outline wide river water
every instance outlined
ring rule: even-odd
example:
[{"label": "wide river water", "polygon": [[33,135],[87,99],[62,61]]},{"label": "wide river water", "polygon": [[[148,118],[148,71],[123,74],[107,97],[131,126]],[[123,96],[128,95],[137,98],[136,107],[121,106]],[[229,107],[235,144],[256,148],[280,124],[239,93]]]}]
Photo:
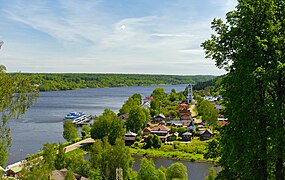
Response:
[{"label": "wide river water", "polygon": [[[158,87],[163,87],[168,94],[173,88],[177,91],[183,91],[187,85],[163,85],[161,86],[146,86],[124,87],[102,88],[91,88],[68,91],[41,92],[39,98],[33,107],[30,108],[23,116],[16,120],[11,120],[10,122],[12,141],[12,146],[10,150],[9,164],[22,160],[26,156],[37,152],[41,150],[44,143],[52,143],[65,142],[62,136],[63,130],[63,117],[70,112],[75,111],[81,111],[93,115],[101,115],[101,114],[105,108],[109,108],[117,113],[125,101],[133,94],[138,93],[145,97],[151,94],[154,89]],[[211,164],[203,163],[194,163],[183,161],[189,172],[189,178],[194,179],[204,179]],[[165,159],[156,159],[155,162],[158,167],[161,165],[167,166],[166,167],[174,161]],[[137,157],[133,168],[138,170],[139,161]]]}]

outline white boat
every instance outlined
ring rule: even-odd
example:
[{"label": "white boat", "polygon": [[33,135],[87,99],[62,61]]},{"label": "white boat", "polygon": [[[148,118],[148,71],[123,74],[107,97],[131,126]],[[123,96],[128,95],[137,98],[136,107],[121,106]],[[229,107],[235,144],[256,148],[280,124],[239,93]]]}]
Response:
[{"label": "white boat", "polygon": [[70,113],[66,115],[64,119],[66,120],[67,119],[73,120],[81,117],[86,116],[83,112],[70,112]]}]

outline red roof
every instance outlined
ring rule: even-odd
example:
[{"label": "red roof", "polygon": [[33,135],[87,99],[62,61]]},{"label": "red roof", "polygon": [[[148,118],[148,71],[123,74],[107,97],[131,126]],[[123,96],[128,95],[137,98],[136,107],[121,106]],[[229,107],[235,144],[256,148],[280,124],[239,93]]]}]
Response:
[{"label": "red roof", "polygon": [[168,131],[171,129],[167,127],[162,124],[159,124],[159,125],[151,129],[153,131]]},{"label": "red roof", "polygon": [[229,122],[223,121],[219,123],[221,124],[219,125],[224,126],[229,124]]},{"label": "red roof", "polygon": [[143,99],[144,100],[149,100],[149,101],[153,100],[153,97],[152,96],[148,96]]}]

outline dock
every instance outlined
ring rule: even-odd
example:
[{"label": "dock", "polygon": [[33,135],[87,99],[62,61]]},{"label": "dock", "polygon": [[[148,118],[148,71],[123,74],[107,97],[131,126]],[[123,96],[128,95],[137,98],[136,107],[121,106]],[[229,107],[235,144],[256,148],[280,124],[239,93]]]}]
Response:
[{"label": "dock", "polygon": [[90,115],[88,116],[76,119],[73,120],[73,123],[77,126],[89,125],[90,126],[92,124],[95,117],[95,116]]}]

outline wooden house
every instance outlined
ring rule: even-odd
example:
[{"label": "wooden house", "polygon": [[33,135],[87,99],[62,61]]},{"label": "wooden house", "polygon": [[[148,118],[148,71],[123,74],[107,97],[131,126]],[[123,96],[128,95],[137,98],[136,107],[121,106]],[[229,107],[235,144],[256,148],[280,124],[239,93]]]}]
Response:
[{"label": "wooden house", "polygon": [[159,123],[164,122],[166,118],[165,117],[163,114],[160,114],[156,116],[155,115],[152,122],[155,123]]},{"label": "wooden house", "polygon": [[201,139],[204,140],[208,140],[212,138],[213,138],[214,135],[211,130],[207,129],[203,132],[201,132]]},{"label": "wooden house", "polygon": [[191,141],[192,137],[192,133],[188,132],[186,132],[182,134],[182,141]]},{"label": "wooden house", "polygon": [[128,131],[124,136],[123,138],[125,142],[125,145],[129,146],[133,144],[136,140],[136,136],[139,135],[130,131]]},{"label": "wooden house", "polygon": [[169,135],[170,128],[167,127],[162,124],[159,124],[159,125],[151,129],[150,133],[152,134],[156,134],[161,140],[162,142],[166,142],[167,140],[167,138]]}]

